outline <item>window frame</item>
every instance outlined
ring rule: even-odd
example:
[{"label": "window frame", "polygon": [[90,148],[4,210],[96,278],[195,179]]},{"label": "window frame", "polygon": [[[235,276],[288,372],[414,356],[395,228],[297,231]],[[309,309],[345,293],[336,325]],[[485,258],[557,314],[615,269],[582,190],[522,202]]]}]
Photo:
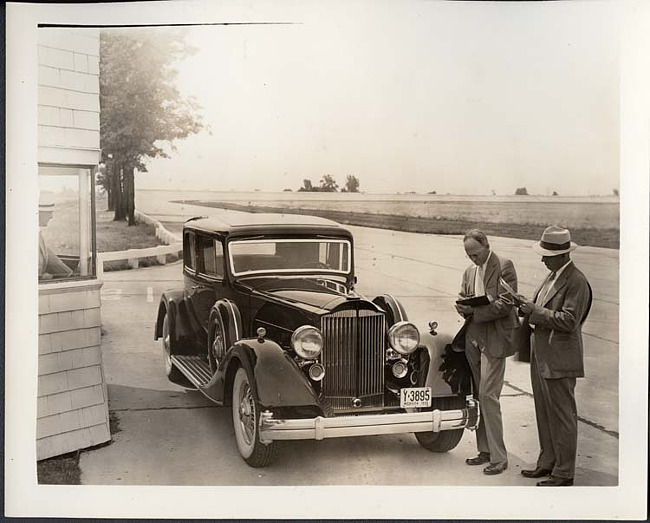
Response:
[{"label": "window frame", "polygon": [[[288,238],[266,238],[262,239],[244,238],[231,239],[228,243],[228,250],[229,270],[233,277],[238,277],[264,273],[296,274],[317,272],[345,276],[352,274],[352,242],[347,238],[326,238],[322,237],[314,238]],[[236,272],[235,269],[233,246],[246,243],[337,243],[347,246],[347,270],[340,270],[316,268],[307,268],[277,269],[251,270]]]},{"label": "window frame", "polygon": [[[77,189],[77,201],[80,209],[83,204],[91,203],[86,226],[90,235],[88,248],[90,264],[85,275],[76,275],[68,277],[47,279],[38,278],[38,285],[45,284],[86,281],[98,278],[96,210],[96,185],[95,181],[98,171],[98,165],[78,164],[61,164],[46,162],[38,162],[37,166],[38,188],[39,196],[41,191],[40,177],[74,176],[74,173],[56,172],[57,171],[72,170],[85,171],[84,176],[88,183]],[[82,255],[81,248],[82,242],[80,241],[78,257],[81,264]],[[81,226],[80,222],[78,231],[81,236]],[[77,176],[81,175],[78,171]]]},{"label": "window frame", "polygon": [[[205,279],[212,281],[223,281],[225,278],[225,251],[223,243],[220,238],[206,234],[201,234],[200,232],[196,234],[196,240],[195,247],[197,252],[196,257],[197,261],[196,274]],[[202,240],[208,240],[214,247],[214,252],[215,274],[211,274],[206,271],[204,265],[203,249]],[[221,246],[222,257],[221,275],[218,270],[217,250],[217,244]]]},{"label": "window frame", "polygon": [[[192,230],[186,230],[183,234],[183,267],[185,272],[192,275],[196,275],[198,262],[197,252],[196,232]],[[186,250],[190,257],[190,261],[194,261],[193,266],[188,265],[186,257]]]}]

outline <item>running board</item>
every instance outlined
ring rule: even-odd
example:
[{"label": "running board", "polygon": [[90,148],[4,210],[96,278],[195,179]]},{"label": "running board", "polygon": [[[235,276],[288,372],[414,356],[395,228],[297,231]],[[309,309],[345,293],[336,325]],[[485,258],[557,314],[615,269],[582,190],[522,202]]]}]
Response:
[{"label": "running board", "polygon": [[177,367],[180,372],[194,385],[201,390],[212,380],[212,374],[209,365],[203,357],[195,355],[172,355],[171,358],[173,365]]}]

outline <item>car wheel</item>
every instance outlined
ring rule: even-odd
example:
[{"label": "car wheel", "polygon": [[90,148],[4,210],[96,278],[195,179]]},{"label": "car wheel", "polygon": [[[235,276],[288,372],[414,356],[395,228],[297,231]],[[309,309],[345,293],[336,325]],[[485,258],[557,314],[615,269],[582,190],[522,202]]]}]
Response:
[{"label": "car wheel", "polygon": [[260,410],[251,381],[246,370],[240,367],[237,371],[234,379],[232,397],[232,407],[233,423],[236,441],[239,452],[249,466],[257,468],[268,466],[274,458],[276,450],[276,442],[266,445],[261,443],[259,439],[259,426]]},{"label": "car wheel", "polygon": [[170,381],[176,382],[184,378],[182,374],[173,364],[171,357],[171,340],[169,322],[169,316],[166,310],[163,319],[161,342],[163,353],[165,373]]},{"label": "car wheel", "polygon": [[[452,430],[436,432],[431,431],[425,432],[419,432],[415,433],[415,437],[422,447],[432,452],[447,452],[452,450],[460,443],[465,429],[459,429],[457,430]],[[461,398],[443,398],[435,400],[434,407],[443,410],[465,408],[465,401]]]}]

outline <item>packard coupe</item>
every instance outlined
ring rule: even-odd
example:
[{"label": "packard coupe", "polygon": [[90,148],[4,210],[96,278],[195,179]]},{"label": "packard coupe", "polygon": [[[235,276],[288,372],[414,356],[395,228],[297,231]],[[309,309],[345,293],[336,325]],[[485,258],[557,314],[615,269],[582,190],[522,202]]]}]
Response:
[{"label": "packard coupe", "polygon": [[266,467],[275,456],[277,440],[316,439],[352,436],[413,433],[422,447],[438,453],[451,450],[460,442],[464,429],[475,429],[479,419],[478,403],[472,397],[472,381],[464,354],[453,351],[450,336],[436,333],[437,323],[430,322],[430,332],[420,333],[397,300],[386,293],[369,300],[355,292],[354,250],[353,237],[347,229],[330,220],[300,215],[242,214],[234,219],[192,218],[185,223],[183,233],[183,287],[167,291],[161,296],[155,327],[155,339],[161,339],[167,377],[174,383],[197,389],[218,405],[231,406],[237,447],[244,460],[252,467]]}]

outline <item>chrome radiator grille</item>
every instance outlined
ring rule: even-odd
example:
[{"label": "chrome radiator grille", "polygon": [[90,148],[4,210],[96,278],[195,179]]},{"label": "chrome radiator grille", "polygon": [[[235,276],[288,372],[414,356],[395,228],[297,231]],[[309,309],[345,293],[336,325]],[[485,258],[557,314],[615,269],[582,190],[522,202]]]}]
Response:
[{"label": "chrome radiator grille", "polygon": [[[324,316],[321,321],[321,328],[324,344],[321,359],[325,372],[321,392],[325,405],[335,411],[351,411],[383,406],[384,388],[385,338],[385,319],[383,313],[367,310],[345,310]],[[352,406],[355,399],[361,400],[361,406]]]}]

